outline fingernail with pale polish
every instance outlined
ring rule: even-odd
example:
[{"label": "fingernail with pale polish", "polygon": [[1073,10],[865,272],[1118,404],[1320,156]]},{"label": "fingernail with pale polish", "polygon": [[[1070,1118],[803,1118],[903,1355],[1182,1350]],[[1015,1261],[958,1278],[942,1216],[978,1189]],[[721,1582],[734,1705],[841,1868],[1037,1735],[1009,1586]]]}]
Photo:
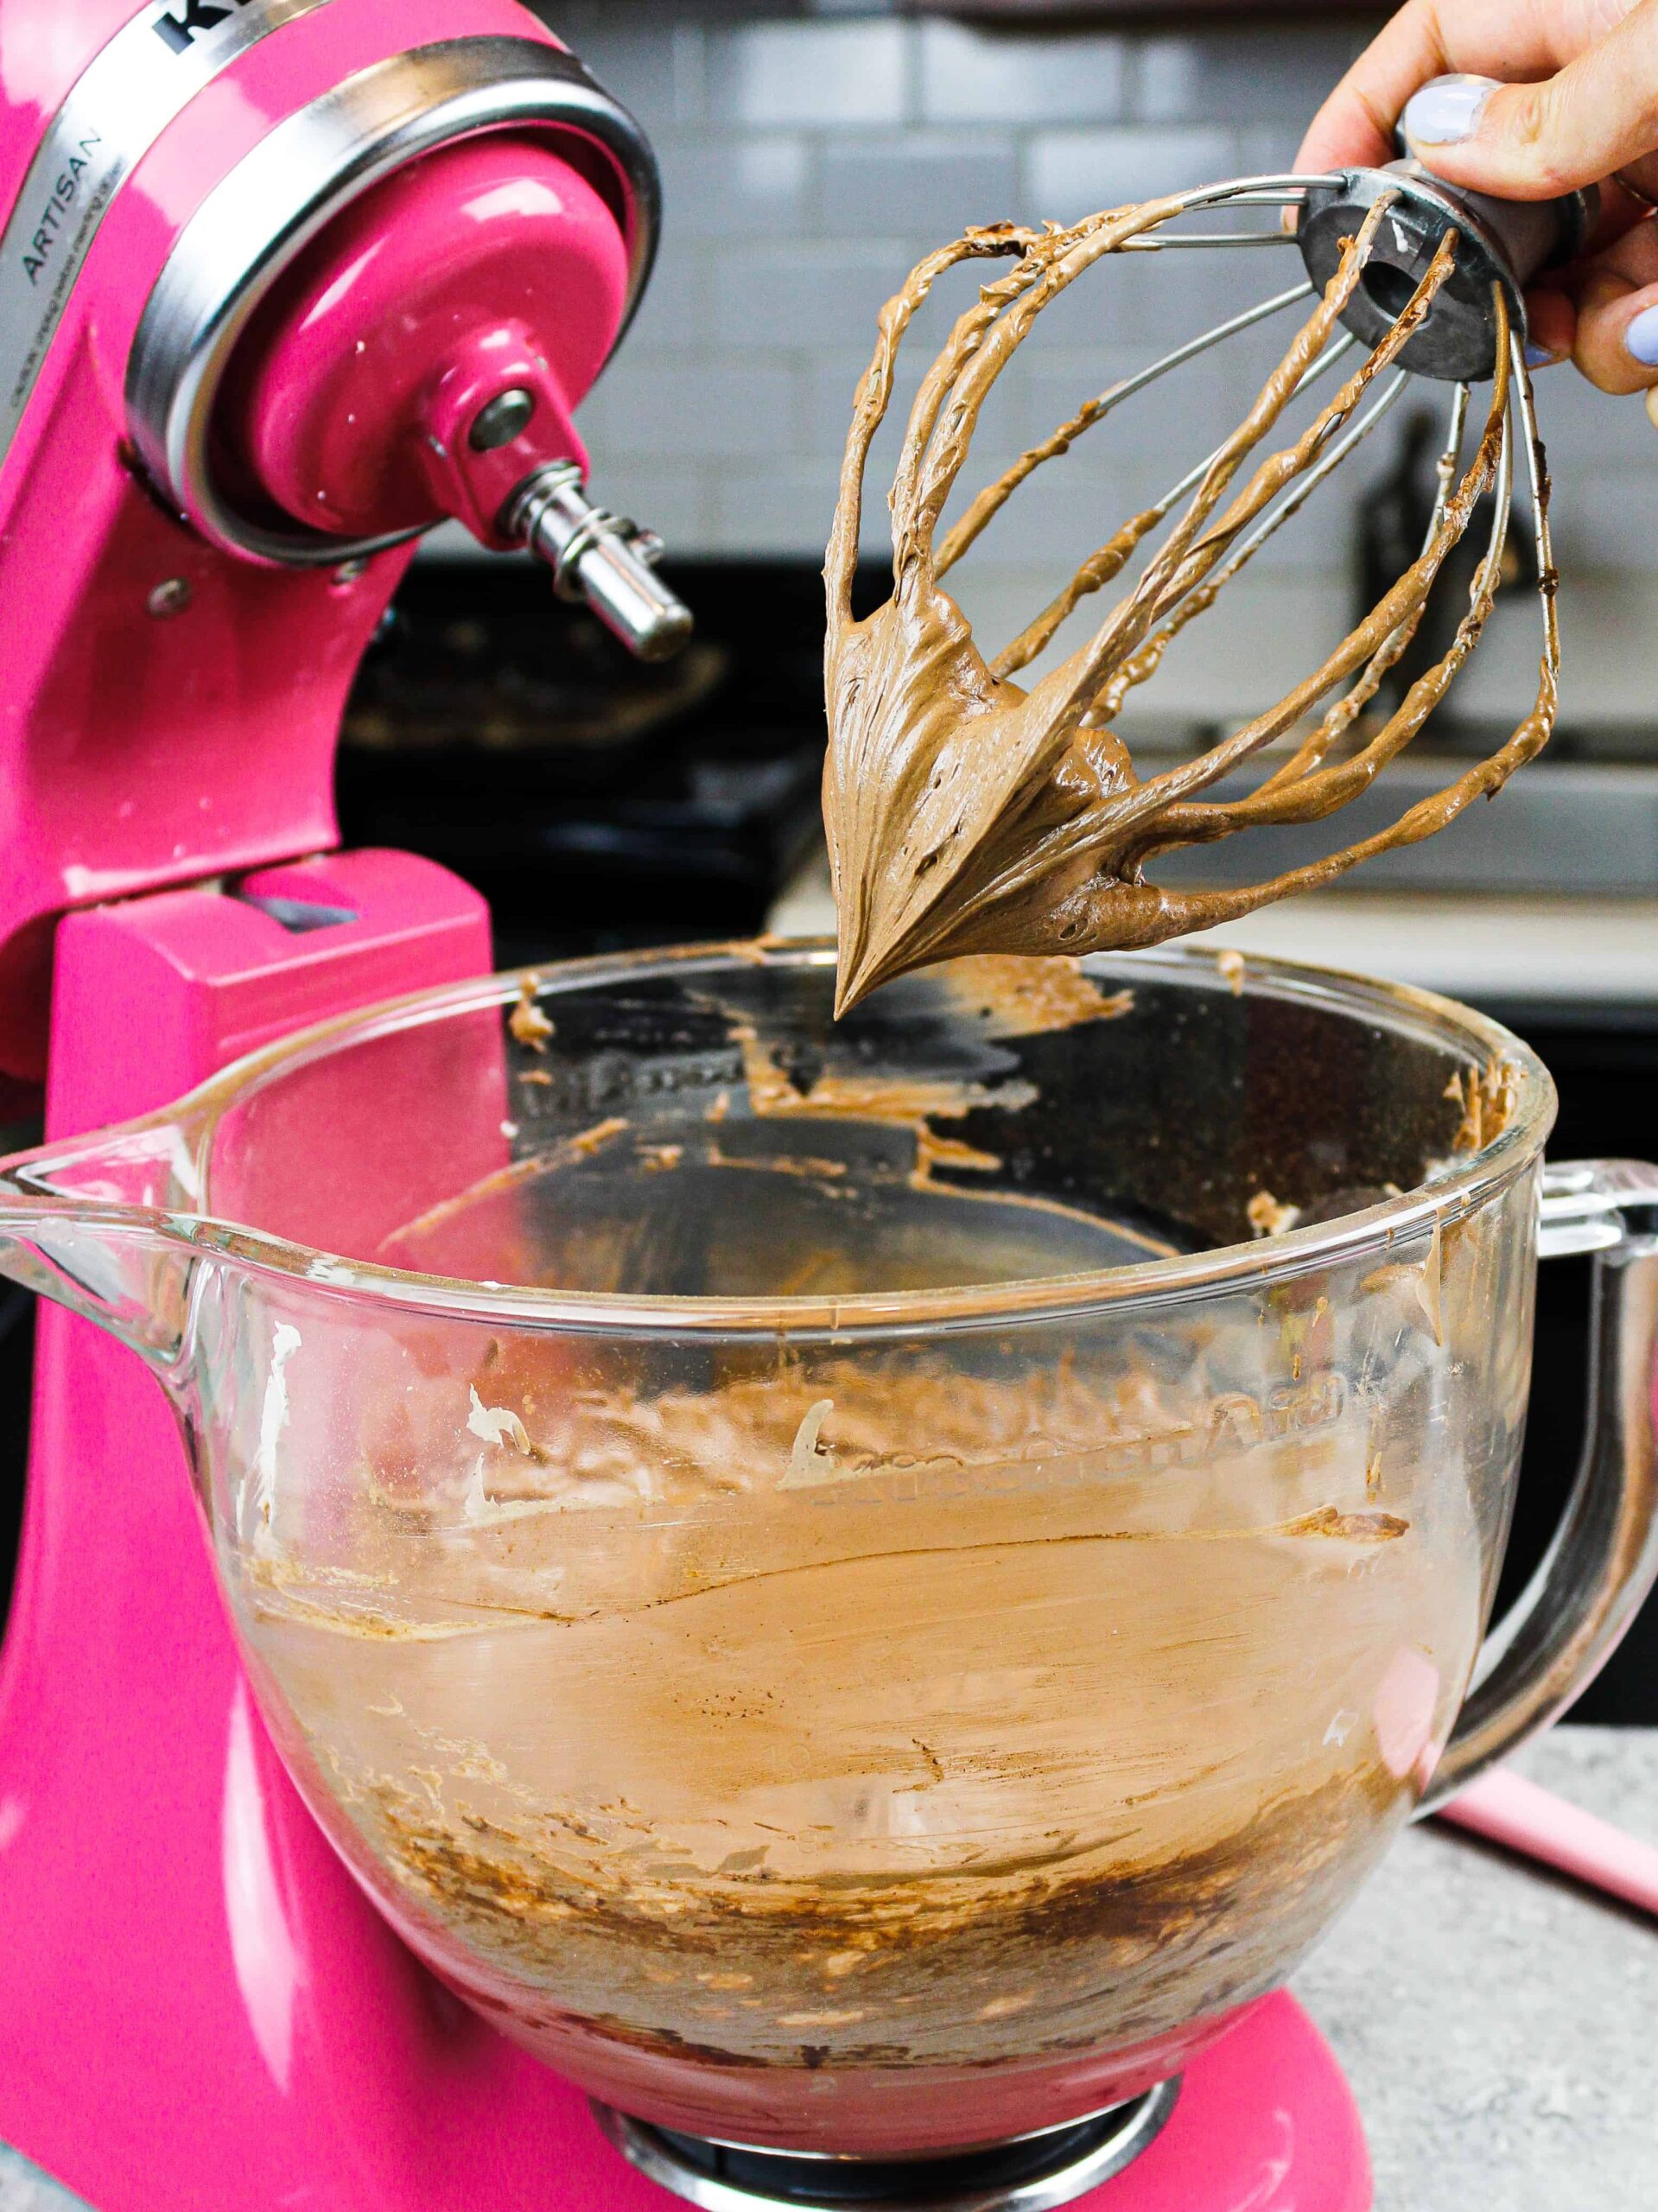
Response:
[{"label": "fingernail with pale polish", "polygon": [[1446,77],[1421,88],[1406,105],[1401,124],[1407,143],[1426,145],[1452,144],[1473,136],[1495,86],[1477,77]]},{"label": "fingernail with pale polish", "polygon": [[1635,316],[1626,328],[1625,343],[1627,349],[1636,361],[1646,366],[1658,366],[1658,303],[1647,308]]},{"label": "fingernail with pale polish", "polygon": [[1528,341],[1524,347],[1524,359],[1528,369],[1537,370],[1553,364],[1560,358],[1556,353]]}]

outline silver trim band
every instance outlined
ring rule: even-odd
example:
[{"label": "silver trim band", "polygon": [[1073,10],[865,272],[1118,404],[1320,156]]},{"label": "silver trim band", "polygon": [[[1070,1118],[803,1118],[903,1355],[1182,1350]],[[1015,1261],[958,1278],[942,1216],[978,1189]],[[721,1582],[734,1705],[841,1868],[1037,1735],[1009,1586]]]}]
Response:
[{"label": "silver trim band", "polygon": [[198,92],[245,52],[284,24],[327,3],[327,0],[158,0],[122,26],[89,62],[67,93],[35,154],[0,238],[0,462],[10,448],[93,238],[126,176]]},{"label": "silver trim band", "polygon": [[659,189],[654,158],[640,128],[569,54],[533,40],[490,36],[457,39],[410,50],[367,67],[279,124],[219,181],[183,228],[145,306],[128,366],[126,397],[130,434],[154,480],[186,518],[213,541],[270,563],[326,565],[365,556],[421,533],[417,531],[350,540],[303,527],[269,529],[238,513],[213,484],[207,437],[218,385],[242,329],[274,282],[334,215],[385,175],[442,143],[504,127],[549,126],[575,133],[609,158],[621,197],[630,266],[624,330],[647,280],[658,231]]},{"label": "silver trim band", "polygon": [[[870,2162],[884,2179],[893,2177],[892,2190],[858,2196],[859,2212],[1051,2212],[1122,2173],[1162,2131],[1178,2101],[1181,2076],[1162,2082],[1128,2106],[1115,2108],[1121,2124],[1105,2127],[1073,2156],[1022,2181],[985,2184],[959,2178],[959,2163],[946,2157],[939,2166],[926,2159]],[[752,2186],[705,2170],[684,2157],[670,2135],[594,2099],[591,2107],[601,2132],[628,2161],[658,2185],[708,2212],[813,2212],[814,2202],[830,2207],[843,2198],[841,2190],[820,2196],[815,2188],[770,2194],[758,2178]],[[797,2165],[855,2166],[862,2161],[808,2152],[772,2154],[780,2170]],[[1033,2145],[1071,2137],[1084,2122],[1077,2121],[1012,2140]],[[716,2141],[712,2147],[755,2156],[753,2146]],[[1109,2123],[1112,2112],[1092,2116]]]}]

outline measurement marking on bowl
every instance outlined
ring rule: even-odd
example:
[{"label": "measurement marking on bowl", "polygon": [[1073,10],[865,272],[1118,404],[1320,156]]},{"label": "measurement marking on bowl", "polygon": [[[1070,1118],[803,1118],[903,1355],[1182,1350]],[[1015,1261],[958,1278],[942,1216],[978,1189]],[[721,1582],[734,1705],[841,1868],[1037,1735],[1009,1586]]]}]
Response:
[{"label": "measurement marking on bowl", "polygon": [[[1267,1539],[1344,1542],[1367,1546],[1389,1543],[1409,1534],[1411,1522],[1386,1512],[1344,1514],[1331,1504],[1290,1520],[1236,1526],[1102,1529],[1062,1531],[1025,1536],[996,1535],[958,1543],[883,1544],[856,1556],[863,1561],[945,1560],[958,1561],[975,1554],[1005,1556],[1026,1551],[1110,1545],[1190,1544],[1249,1545]],[[810,1560],[708,1578],[691,1586],[648,1599],[643,1610],[656,1612],[696,1602],[736,1589],[812,1576],[821,1572],[822,1561]]]},{"label": "measurement marking on bowl", "polygon": [[1421,1262],[1394,1262],[1382,1267],[1364,1278],[1360,1288],[1368,1294],[1392,1289],[1419,1307],[1436,1345],[1443,1348],[1445,1343],[1441,1291],[1442,1253],[1441,1224],[1436,1216],[1426,1255]]},{"label": "measurement marking on bowl", "polygon": [[826,1398],[814,1402],[803,1418],[793,1441],[789,1467],[778,1487],[791,1489],[813,1485],[833,1479],[836,1465],[832,1450],[820,1449],[818,1440],[823,1424],[833,1408],[833,1399]]},{"label": "measurement marking on bowl", "polygon": [[1132,1477],[1208,1465],[1240,1456],[1286,1438],[1324,1431],[1341,1423],[1350,1401],[1347,1379],[1337,1369],[1324,1369],[1257,1395],[1232,1392],[1213,1401],[1188,1422],[1112,1437],[1089,1450],[1058,1445],[1036,1435],[1025,1452],[973,1465],[950,1452],[875,1461],[864,1455],[842,1461],[822,1433],[835,1407],[832,1398],[810,1406],[794,1437],[788,1468],[778,1484],[779,1491],[811,1490],[814,1508],[901,1503],[1077,1487],[1105,1478]]},{"label": "measurement marking on bowl", "polygon": [[[302,1344],[300,1331],[290,1324],[278,1322],[273,1332],[270,1367],[262,1402],[259,1439],[253,1466],[252,1507],[262,1533],[270,1530],[274,1511],[277,1450],[281,1435],[289,1419],[289,1408],[285,1368]],[[244,1520],[243,1501],[238,1499],[238,1521]]]},{"label": "measurement marking on bowl", "polygon": [[524,1456],[533,1458],[537,1455],[521,1417],[511,1409],[485,1407],[474,1385],[470,1391],[470,1408],[466,1425],[467,1430],[488,1445],[498,1446],[508,1440]]}]

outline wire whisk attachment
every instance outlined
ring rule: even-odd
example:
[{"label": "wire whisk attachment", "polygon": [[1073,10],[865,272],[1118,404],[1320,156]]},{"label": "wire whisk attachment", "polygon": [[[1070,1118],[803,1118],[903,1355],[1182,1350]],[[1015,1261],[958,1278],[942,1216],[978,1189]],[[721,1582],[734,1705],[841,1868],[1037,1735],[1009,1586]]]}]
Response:
[{"label": "wire whisk attachment", "polygon": [[[1545,467],[1526,364],[1521,285],[1572,232],[1572,208],[1509,210],[1457,195],[1405,162],[1387,170],[1245,179],[1097,214],[1070,226],[974,228],[924,258],[880,314],[876,351],[857,392],[827,559],[829,750],[823,793],[839,924],[841,1008],[905,970],[968,952],[1070,953],[1141,946],[1240,916],[1443,829],[1476,797],[1492,794],[1547,741],[1558,704],[1559,645]],[[1113,726],[1132,693],[1153,677],[1169,647],[1384,418],[1418,375],[1439,379],[1449,397],[1437,496],[1420,553],[1337,645],[1271,707],[1197,756],[1142,778]],[[1303,318],[1244,419],[1217,447],[1100,544],[1017,636],[987,659],[944,580],[1030,476],[1182,362],[1299,307]],[[988,393],[1047,306],[1099,262],[1173,248],[1299,250],[1307,273],[1092,397],[941,526]],[[1380,831],[1249,886],[1207,891],[1162,886],[1151,873],[1162,855],[1258,828],[1323,822],[1366,790],[1421,730],[1480,639],[1498,586],[1509,525],[1517,449],[1530,492],[1542,641],[1535,702],[1505,743]],[[970,260],[1009,261],[958,317],[912,404],[893,486],[891,597],[861,620],[851,612],[866,462],[891,400],[897,352],[916,312],[946,270]],[[1439,570],[1489,496],[1490,531],[1451,645],[1382,720],[1365,713],[1415,634]],[[1028,685],[1018,681],[1077,610],[1139,557],[1143,565],[1085,642]],[[1268,747],[1292,746],[1242,797],[1204,796]],[[1192,232],[1190,217],[1261,208],[1271,226]],[[1279,426],[1298,398],[1313,404],[1312,418],[1292,436]],[[1470,445],[1474,384],[1491,386]]]}]

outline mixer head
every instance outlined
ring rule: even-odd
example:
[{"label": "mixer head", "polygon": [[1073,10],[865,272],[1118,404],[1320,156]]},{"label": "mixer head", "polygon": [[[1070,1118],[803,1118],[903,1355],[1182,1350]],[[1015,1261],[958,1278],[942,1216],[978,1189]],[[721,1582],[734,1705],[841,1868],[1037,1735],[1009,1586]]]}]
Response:
[{"label": "mixer head", "polygon": [[70,909],[205,880],[235,887],[250,871],[335,845],[334,757],[346,691],[421,533],[454,518],[488,549],[527,548],[642,658],[661,658],[685,639],[690,617],[652,570],[658,542],[591,499],[575,412],[626,329],[650,271],[659,219],[657,165],[639,126],[516,0],[238,0],[235,6],[87,0],[42,12],[35,0],[0,0],[0,14],[31,61],[0,79],[0,1075],[35,1084],[45,1074],[54,925]]},{"label": "mixer head", "polygon": [[560,596],[581,600],[641,658],[665,658],[689,634],[689,613],[651,573],[661,541],[597,507],[585,494],[586,458],[572,413],[626,330],[650,270],[659,216],[655,161],[638,129],[571,56],[525,46],[500,74],[463,50],[425,56],[415,112],[403,67],[382,67],[282,123],[216,186],[183,228],[138,320],[125,379],[133,445],[156,488],[210,542],[259,563],[333,568],[365,559],[453,517],[493,550],[523,544],[549,564]]},{"label": "mixer head", "polygon": [[[927,258],[882,313],[880,343],[856,401],[826,569],[830,622],[826,682],[831,740],[823,792],[840,923],[842,1007],[903,970],[971,951],[1077,953],[1153,944],[1328,880],[1376,853],[1428,836],[1542,748],[1557,707],[1558,644],[1544,466],[1526,363],[1523,287],[1546,262],[1572,251],[1591,218],[1585,199],[1515,208],[1452,192],[1410,162],[1380,171],[1248,178],[1101,213],[1069,227],[975,229]],[[1369,435],[1419,377],[1450,384],[1438,496],[1420,556],[1346,638],[1279,702],[1195,759],[1141,779],[1112,726],[1130,694],[1155,674],[1169,646]],[[1242,424],[1090,554],[1062,591],[994,658],[984,658],[943,580],[1028,477],[1171,370],[1311,301],[1312,308]],[[988,391],[1045,307],[1098,261],[1177,250],[1300,251],[1305,277],[1220,321],[1089,400],[938,530]],[[1250,886],[1210,893],[1160,887],[1145,871],[1159,855],[1255,828],[1320,822],[1361,793],[1419,733],[1481,637],[1502,569],[1517,457],[1526,472],[1535,532],[1543,646],[1536,702],[1505,745],[1379,833]],[[890,398],[896,350],[936,279],[958,263],[995,256],[1014,262],[959,318],[913,403],[894,488],[893,597],[861,622],[850,611],[865,464]],[[1365,713],[1413,638],[1445,559],[1489,498],[1490,534],[1451,647],[1384,719]],[[1013,680],[1042,655],[1066,619],[1140,556],[1142,571],[1088,642],[1027,688]],[[1292,747],[1243,797],[1201,796],[1280,740]],[[1280,449],[1256,457],[1287,410],[1303,397],[1317,407],[1310,423]],[[1192,229],[1191,217],[1270,209],[1272,227]],[[1464,454],[1474,385],[1491,386],[1471,454]],[[1185,503],[1159,550],[1153,535]]]}]

